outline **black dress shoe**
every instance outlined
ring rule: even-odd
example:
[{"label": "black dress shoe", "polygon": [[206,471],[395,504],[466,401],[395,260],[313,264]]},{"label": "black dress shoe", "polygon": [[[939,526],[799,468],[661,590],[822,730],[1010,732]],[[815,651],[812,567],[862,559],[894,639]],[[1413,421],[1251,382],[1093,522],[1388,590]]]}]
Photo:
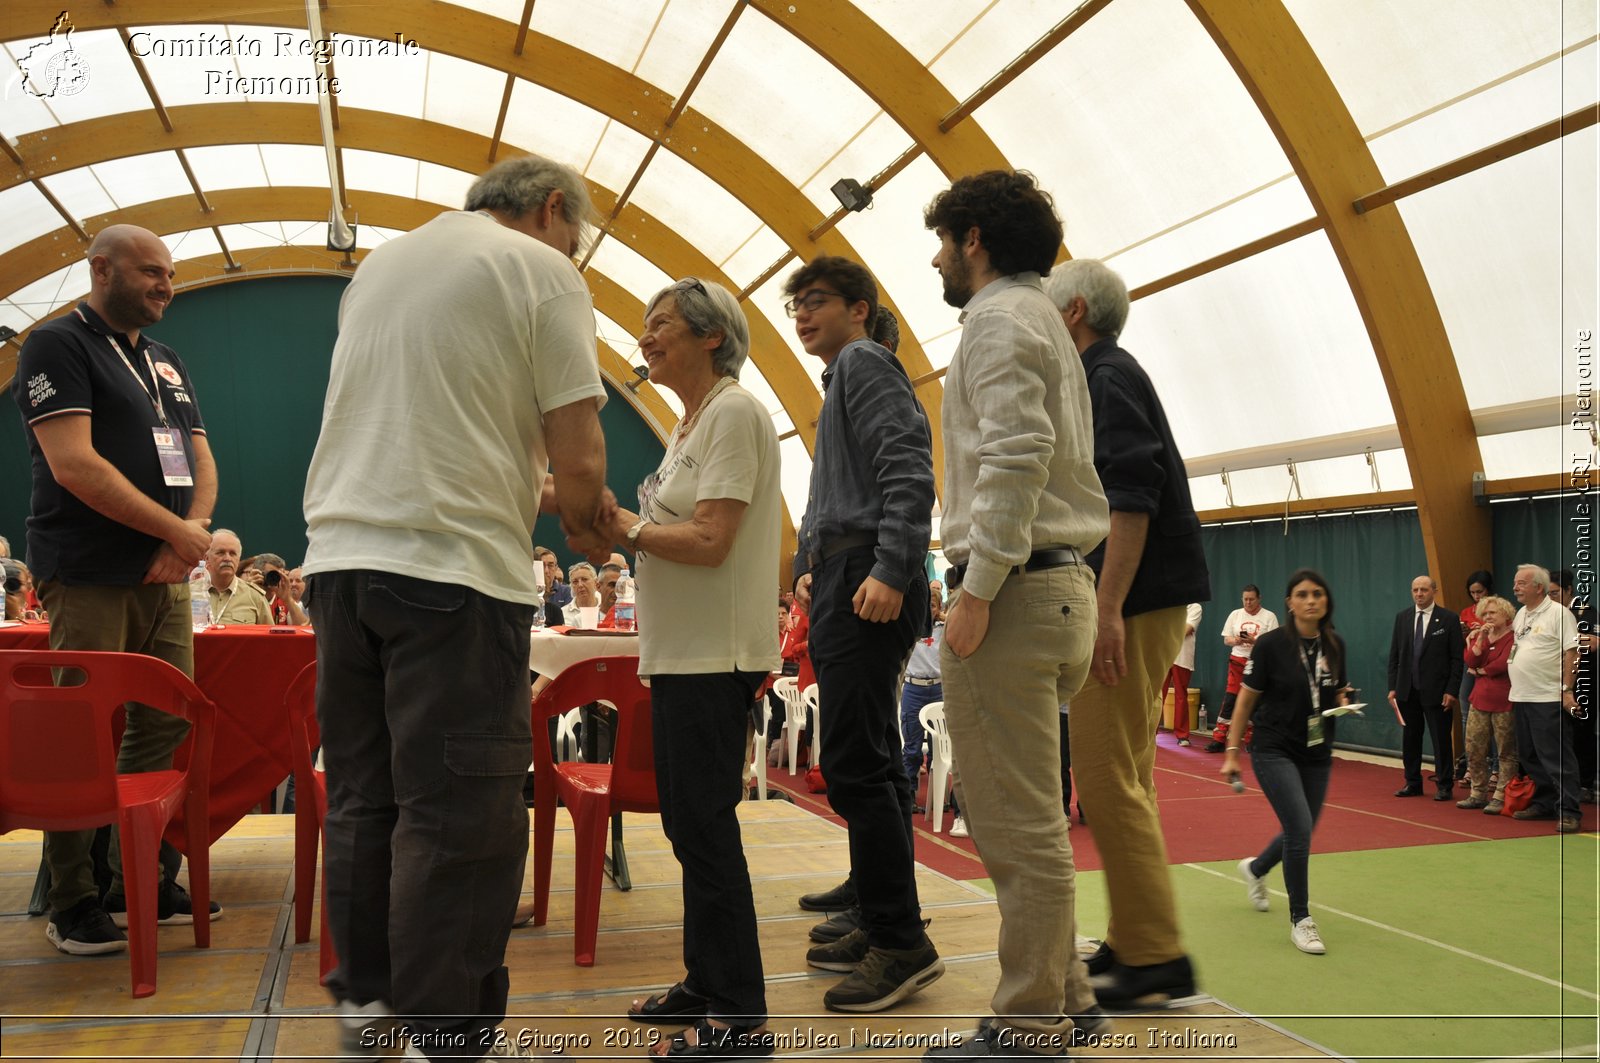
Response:
[{"label": "black dress shoe", "polygon": [[1407,785],[1394,793],[1394,797],[1406,797],[1421,796],[1422,792],[1421,786],[1413,786]]},{"label": "black dress shoe", "polygon": [[847,878],[844,882],[833,888],[825,891],[803,895],[797,901],[802,910],[826,913],[843,911],[857,904],[857,894],[852,878]]},{"label": "black dress shoe", "polygon": [[1447,801],[1452,799],[1452,789],[1447,786],[1443,786],[1437,790],[1433,796],[1433,800],[1438,801]]},{"label": "black dress shoe", "polygon": [[1217,753],[1224,752],[1225,748],[1223,741],[1211,740],[1204,746],[1204,751],[1208,753]]},{"label": "black dress shoe", "polygon": [[838,941],[853,931],[864,927],[863,913],[859,907],[853,906],[812,927],[809,936],[812,941],[821,944]]},{"label": "black dress shoe", "polygon": [[1106,943],[1101,942],[1095,952],[1084,959],[1090,976],[1102,975],[1108,973],[1116,964],[1115,954]]},{"label": "black dress shoe", "polygon": [[1186,955],[1173,960],[1153,965],[1134,966],[1118,963],[1107,973],[1093,979],[1093,986],[1099,1005],[1108,1010],[1124,1010],[1165,1006],[1185,997],[1195,996],[1197,990],[1191,961]]}]

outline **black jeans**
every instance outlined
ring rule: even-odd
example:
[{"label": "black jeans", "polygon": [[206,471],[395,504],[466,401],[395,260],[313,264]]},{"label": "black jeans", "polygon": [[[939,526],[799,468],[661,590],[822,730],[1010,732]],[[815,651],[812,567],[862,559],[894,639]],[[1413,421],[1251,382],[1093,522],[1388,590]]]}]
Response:
[{"label": "black jeans", "polygon": [[1311,837],[1325,798],[1331,772],[1332,759],[1302,762],[1278,752],[1260,749],[1258,741],[1251,749],[1252,763],[1258,782],[1279,820],[1282,830],[1251,863],[1251,874],[1262,877],[1281,861],[1286,892],[1289,897],[1289,917],[1292,925],[1309,915],[1308,888]]},{"label": "black jeans", "polygon": [[1440,705],[1423,705],[1415,689],[1406,698],[1398,702],[1403,722],[1402,753],[1405,786],[1421,789],[1422,785],[1421,762],[1424,725],[1429,735],[1434,758],[1434,766],[1438,789],[1447,790],[1453,786],[1455,761],[1453,750],[1453,732],[1449,713]]},{"label": "black jeans", "polygon": [[917,572],[906,588],[900,617],[888,623],[865,622],[855,615],[851,600],[875,563],[871,546],[842,552],[812,567],[810,651],[819,686],[820,760],[831,806],[847,821],[852,871],[870,945],[895,949],[917,948],[924,940],[914,874],[912,811],[915,797],[902,762],[895,685],[912,646],[926,626],[930,607],[926,576]]},{"label": "black jeans", "polygon": [[710,1000],[709,1016],[734,1026],[756,1026],[767,1020],[763,970],[752,890],[736,809],[742,798],[749,707],[764,675],[748,672],[716,674],[657,674],[650,677],[655,768],[663,829],[682,868],[684,984]]},{"label": "black jeans", "polygon": [[1567,715],[1559,701],[1551,702],[1513,702],[1519,757],[1524,771],[1535,782],[1535,791],[1529,807],[1574,817],[1580,814],[1580,783],[1576,758],[1562,718]]},{"label": "black jeans", "polygon": [[325,859],[328,917],[340,963],[329,985],[340,999],[389,1002],[432,1058],[485,1054],[504,1015],[510,982],[503,958],[524,872],[530,830],[521,788],[532,754],[528,649],[533,607],[494,599],[465,587],[375,571],[350,570],[316,574],[311,581],[318,654],[317,704],[328,782]]}]

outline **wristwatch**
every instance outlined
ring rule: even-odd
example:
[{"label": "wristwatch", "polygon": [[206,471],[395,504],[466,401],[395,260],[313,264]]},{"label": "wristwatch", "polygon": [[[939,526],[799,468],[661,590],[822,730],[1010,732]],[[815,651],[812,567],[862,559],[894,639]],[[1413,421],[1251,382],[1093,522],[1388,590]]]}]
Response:
[{"label": "wristwatch", "polygon": [[647,518],[641,518],[630,527],[626,533],[626,539],[628,546],[632,549],[637,550],[637,540],[642,530],[649,522]]}]

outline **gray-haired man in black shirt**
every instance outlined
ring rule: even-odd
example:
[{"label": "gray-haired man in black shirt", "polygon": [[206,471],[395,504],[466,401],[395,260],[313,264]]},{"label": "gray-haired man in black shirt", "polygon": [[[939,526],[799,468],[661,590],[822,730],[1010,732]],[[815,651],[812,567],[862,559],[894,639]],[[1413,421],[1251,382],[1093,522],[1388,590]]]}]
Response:
[{"label": "gray-haired man in black shirt", "polygon": [[846,259],[822,256],[798,271],[784,285],[800,341],[808,353],[822,359],[825,397],[818,424],[810,487],[794,568],[797,598],[810,610],[810,653],[818,679],[821,708],[820,762],[832,805],[849,826],[852,874],[859,905],[858,927],[808,952],[809,964],[852,973],[824,995],[824,1005],[833,1010],[878,1012],[910,997],[943,974],[943,964],[923,929],[914,876],[911,817],[914,795],[901,763],[895,685],[910,648],[926,626],[929,603],[925,566],[934,497],[929,426],[906,372],[889,350],[868,338],[878,312],[876,283],[863,267]]}]

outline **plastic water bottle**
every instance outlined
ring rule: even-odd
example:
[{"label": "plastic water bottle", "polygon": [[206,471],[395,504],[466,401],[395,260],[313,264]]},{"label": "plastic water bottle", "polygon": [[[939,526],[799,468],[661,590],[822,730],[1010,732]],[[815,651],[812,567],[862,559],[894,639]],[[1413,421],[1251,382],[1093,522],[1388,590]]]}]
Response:
[{"label": "plastic water bottle", "polygon": [[536,559],[533,566],[536,600],[532,623],[532,628],[536,630],[545,627],[544,609],[546,593],[543,565],[541,561]]},{"label": "plastic water bottle", "polygon": [[1207,710],[1203,702],[1199,705],[1198,714],[1198,721],[1196,730],[1203,732],[1209,731]]},{"label": "plastic water bottle", "polygon": [[614,618],[615,628],[620,631],[637,631],[636,598],[635,582],[631,577],[627,569],[624,569],[616,584],[616,599],[614,609]]},{"label": "plastic water bottle", "polygon": [[198,564],[191,574],[189,581],[193,629],[197,632],[207,630],[212,624],[213,620],[209,595],[209,580],[204,564]]}]

